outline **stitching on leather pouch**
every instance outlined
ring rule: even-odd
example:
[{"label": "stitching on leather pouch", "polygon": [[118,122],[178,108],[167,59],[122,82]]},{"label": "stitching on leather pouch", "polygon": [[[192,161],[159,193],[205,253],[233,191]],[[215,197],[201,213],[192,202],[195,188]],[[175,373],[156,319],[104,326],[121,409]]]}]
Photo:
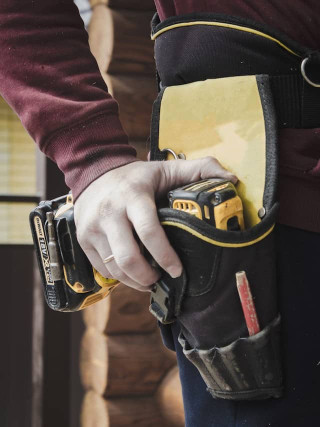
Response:
[{"label": "stitching on leather pouch", "polygon": [[222,249],[223,248],[215,246],[217,250],[214,256],[213,266],[211,271],[209,281],[208,279],[207,285],[204,289],[202,288],[200,292],[195,291],[195,292],[189,290],[187,285],[187,289],[186,296],[193,296],[191,297],[199,296],[203,295],[210,291],[213,287],[218,274],[220,264]]}]

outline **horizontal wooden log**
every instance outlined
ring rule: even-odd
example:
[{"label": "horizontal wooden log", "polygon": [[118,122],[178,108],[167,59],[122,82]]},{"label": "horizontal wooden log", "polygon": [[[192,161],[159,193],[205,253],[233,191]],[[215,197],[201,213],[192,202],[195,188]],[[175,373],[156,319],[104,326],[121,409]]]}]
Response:
[{"label": "horizontal wooden log", "polygon": [[92,390],[100,394],[104,393],[106,397],[116,397],[127,396],[148,395],[155,392],[162,379],[167,372],[176,362],[175,354],[165,348],[162,344],[161,339],[158,333],[143,335],[133,335],[105,336],[93,328],[88,328],[85,332],[81,342],[80,357],[80,374],[82,383],[85,390]]},{"label": "horizontal wooden log", "polygon": [[[83,399],[81,408],[80,419],[80,423],[81,427],[110,427],[107,404],[105,400],[97,393],[91,390],[86,393]],[[116,425],[111,426],[116,427]]]},{"label": "horizontal wooden log", "polygon": [[176,363],[175,354],[165,348],[162,344],[159,333],[145,335],[131,335],[109,336],[107,344],[108,346],[108,367],[107,386],[104,395],[106,397],[134,396],[141,395],[149,395],[155,392],[160,382],[169,369]]},{"label": "horizontal wooden log", "polygon": [[152,12],[140,12],[124,10],[119,11],[110,9],[106,7],[94,8],[89,27],[89,40],[90,48],[98,63],[100,70],[109,74],[126,74],[130,75],[135,74],[146,74],[152,77],[155,75],[155,68],[153,50],[154,45],[150,37],[150,21],[152,17]]},{"label": "horizontal wooden log", "polygon": [[108,357],[107,344],[107,339],[105,335],[93,328],[87,328],[81,340],[80,353],[80,373],[81,381],[85,390],[92,390],[100,394],[102,394],[106,388],[107,382]]},{"label": "horizontal wooden log", "polygon": [[129,136],[129,140],[145,140],[149,137],[150,131],[150,121],[153,102],[157,95],[155,79],[147,76],[142,77],[121,75],[117,76],[112,76],[102,73],[110,92],[117,101],[118,101],[120,109],[120,119],[123,126]]},{"label": "horizontal wooden log", "polygon": [[100,302],[89,307],[83,311],[83,316],[84,322],[87,327],[95,328],[96,330],[110,335],[125,334],[144,334],[156,331],[157,327],[156,320],[150,313],[148,308],[149,306],[150,294],[140,292],[121,284],[117,288],[110,296]]},{"label": "horizontal wooden log", "polygon": [[170,370],[164,378],[158,389],[156,397],[160,408],[164,418],[166,422],[175,427],[183,427],[185,424],[181,385],[179,377],[178,367],[175,366]]},{"label": "horizontal wooden log", "polygon": [[156,320],[149,311],[150,297],[150,293],[140,292],[122,284],[110,295],[110,303],[108,307],[108,318],[104,332],[108,335],[129,334],[133,333],[138,334],[143,334],[156,331],[157,327]]}]

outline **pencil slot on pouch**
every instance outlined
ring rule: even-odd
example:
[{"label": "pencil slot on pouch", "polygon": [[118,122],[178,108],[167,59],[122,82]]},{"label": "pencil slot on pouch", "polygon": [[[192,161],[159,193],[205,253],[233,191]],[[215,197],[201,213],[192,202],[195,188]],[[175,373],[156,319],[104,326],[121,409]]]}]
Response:
[{"label": "pencil slot on pouch", "polygon": [[179,337],[179,341],[182,346],[185,355],[197,368],[205,382],[208,390],[214,398],[219,398],[233,400],[249,400],[262,399],[272,397],[281,397],[282,393],[280,357],[279,349],[280,345],[279,339],[280,335],[280,318],[279,316],[261,331],[256,334],[249,337],[238,338],[237,340],[226,346],[220,347],[215,346],[209,349],[202,349],[192,348],[181,333]]}]

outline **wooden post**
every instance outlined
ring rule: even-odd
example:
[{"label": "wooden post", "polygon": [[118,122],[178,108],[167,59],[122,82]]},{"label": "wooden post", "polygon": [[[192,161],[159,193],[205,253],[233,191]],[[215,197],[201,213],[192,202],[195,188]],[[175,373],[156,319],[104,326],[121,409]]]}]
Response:
[{"label": "wooden post", "polygon": [[156,83],[154,78],[149,76],[136,76],[128,75],[116,76],[103,74],[109,90],[110,92],[119,103],[120,111],[120,120],[130,140],[144,140],[146,141],[150,133],[150,120],[153,102],[156,96]]},{"label": "wooden post", "polygon": [[108,409],[105,401],[100,394],[92,390],[90,390],[85,394],[82,405],[81,416],[80,421],[82,427],[110,427],[108,412]]},{"label": "wooden post", "polygon": [[90,45],[92,52],[99,61],[100,70],[112,75],[145,75],[149,77],[154,75],[155,71],[155,66],[153,56],[153,46],[150,40],[150,21],[154,12],[149,12],[122,10],[113,10],[106,7],[99,8],[99,14],[93,14],[90,24]]}]

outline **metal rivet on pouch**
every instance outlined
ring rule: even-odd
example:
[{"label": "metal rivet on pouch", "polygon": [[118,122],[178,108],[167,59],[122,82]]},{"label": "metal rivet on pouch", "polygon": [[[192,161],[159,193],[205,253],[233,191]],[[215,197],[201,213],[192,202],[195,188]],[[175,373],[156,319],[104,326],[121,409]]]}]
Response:
[{"label": "metal rivet on pouch", "polygon": [[266,212],[266,209],[263,207],[259,209],[258,214],[259,218],[261,219],[265,216]]}]

